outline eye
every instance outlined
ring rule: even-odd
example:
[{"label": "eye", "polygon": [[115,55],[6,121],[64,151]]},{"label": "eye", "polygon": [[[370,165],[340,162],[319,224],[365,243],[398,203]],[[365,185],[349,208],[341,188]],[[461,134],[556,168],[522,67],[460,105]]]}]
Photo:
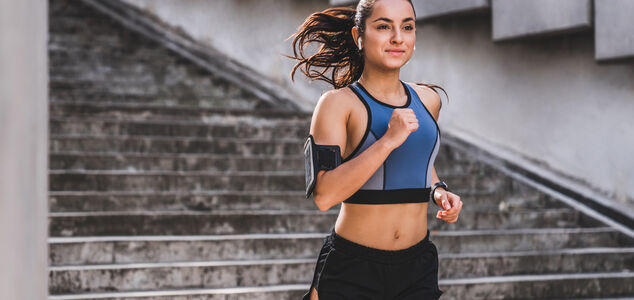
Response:
[{"label": "eye", "polygon": [[377,26],[377,29],[381,29],[389,27],[388,26],[384,24]]},{"label": "eye", "polygon": [[409,25],[406,26],[407,30],[412,30],[415,28],[413,26]]}]

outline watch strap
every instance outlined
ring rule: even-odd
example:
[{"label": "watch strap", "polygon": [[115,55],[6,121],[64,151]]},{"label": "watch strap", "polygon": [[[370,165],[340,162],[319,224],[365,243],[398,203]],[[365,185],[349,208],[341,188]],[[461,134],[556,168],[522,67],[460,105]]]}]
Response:
[{"label": "watch strap", "polygon": [[438,208],[441,208],[436,202],[434,198],[435,189],[439,187],[442,187],[446,190],[444,191],[449,191],[448,186],[444,181],[438,181],[440,182],[436,182],[432,187],[430,194],[430,201],[434,203]]}]

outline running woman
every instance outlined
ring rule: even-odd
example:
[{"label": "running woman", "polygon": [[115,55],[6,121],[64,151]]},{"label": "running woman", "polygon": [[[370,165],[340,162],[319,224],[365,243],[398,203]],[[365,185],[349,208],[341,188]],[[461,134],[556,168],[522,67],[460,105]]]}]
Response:
[{"label": "running woman", "polygon": [[[438,299],[443,293],[438,286],[438,255],[436,245],[430,240],[427,219],[428,204],[431,199],[439,208],[436,218],[451,223],[456,222],[463,205],[459,196],[449,191],[446,184],[439,180],[433,165],[439,146],[441,134],[437,123],[442,101],[435,88],[443,88],[432,84],[404,82],[399,77],[401,67],[407,63],[414,53],[416,40],[416,16],[411,0],[361,0],[356,7],[335,7],[310,15],[294,35],[293,48],[297,63],[291,73],[291,80],[298,67],[308,78],[323,80],[335,87],[321,96],[313,113],[310,129],[315,145],[338,145],[342,160],[334,169],[318,171],[312,193],[315,203],[321,211],[326,211],[339,203],[343,203],[336,221],[319,252],[310,288],[302,300],[369,299],[400,299],[405,300]],[[305,57],[303,48],[312,42],[321,43],[315,54]],[[310,71],[311,67],[324,68],[322,72]],[[330,78],[323,74],[330,68],[333,72]]]}]

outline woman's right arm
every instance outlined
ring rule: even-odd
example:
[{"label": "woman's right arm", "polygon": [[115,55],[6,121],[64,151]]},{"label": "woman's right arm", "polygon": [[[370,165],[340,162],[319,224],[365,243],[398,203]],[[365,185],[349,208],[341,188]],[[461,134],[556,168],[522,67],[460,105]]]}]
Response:
[{"label": "woman's right arm", "polygon": [[[383,163],[393,149],[399,146],[402,142],[398,142],[403,136],[402,131],[401,134],[386,134],[375,142],[356,157],[341,164],[332,170],[320,170],[317,175],[315,187],[313,192],[315,203],[321,211],[326,211],[354,194],[376,171]],[[339,145],[343,157],[346,149],[347,133],[347,125],[352,109],[346,103],[343,89],[329,91],[323,94],[316,105],[311,121],[310,132],[313,136],[316,144],[333,145]],[[390,127],[401,127],[405,129],[405,120],[409,117],[408,112],[403,112],[402,120],[403,124],[399,124],[399,119],[394,122],[390,121]]]}]

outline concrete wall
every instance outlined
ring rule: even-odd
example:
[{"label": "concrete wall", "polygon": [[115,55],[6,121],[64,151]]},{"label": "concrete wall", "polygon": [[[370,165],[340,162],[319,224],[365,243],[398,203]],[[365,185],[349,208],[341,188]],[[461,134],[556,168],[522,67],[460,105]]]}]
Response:
[{"label": "concrete wall", "polygon": [[439,123],[446,131],[459,132],[479,143],[526,159],[531,165],[565,174],[570,178],[559,177],[562,181],[572,180],[595,189],[586,193],[601,198],[597,191],[602,191],[618,205],[626,205],[634,212],[634,161],[630,158],[634,145],[634,91],[634,62],[605,65],[597,63],[594,58],[592,31],[566,35],[495,43],[491,37],[491,24],[487,16],[470,16],[443,20],[417,25],[418,41],[426,41],[417,46],[417,59],[406,67],[404,78],[417,78],[440,83],[449,90],[451,100],[443,109]]},{"label": "concrete wall", "polygon": [[416,13],[417,19],[427,19],[452,14],[465,13],[484,10],[489,8],[489,0],[412,0]]},{"label": "concrete wall", "polygon": [[590,29],[592,25],[591,0],[559,0],[555,1],[547,0],[533,0],[529,1],[521,0],[492,0],[493,40],[499,40],[515,38],[534,35],[543,35],[564,32],[569,32]]},{"label": "concrete wall", "polygon": [[48,294],[47,206],[48,184],[48,83],[47,50],[48,26],[47,1],[26,0],[22,1],[0,0],[0,220],[0,299],[46,299]]},{"label": "concrete wall", "polygon": [[[617,205],[625,205],[634,212],[634,161],[630,157],[634,146],[634,124],[631,120],[634,110],[634,62],[606,65],[598,64],[594,57],[592,29],[579,33],[497,43],[493,41],[490,14],[447,17],[417,23],[418,44],[415,57],[402,69],[403,80],[430,82],[442,85],[449,92],[450,101],[444,105],[439,122],[444,131],[460,135],[473,142],[527,162],[527,167],[534,166],[550,171],[561,180],[568,180],[596,197]],[[194,0],[174,2],[147,0],[126,0],[160,16],[171,24],[179,26],[199,39],[225,51],[229,55],[254,67],[260,72],[283,82],[314,103],[322,92],[332,87],[320,82],[311,84],[300,74],[295,83],[290,83],[287,77],[293,63],[278,54],[291,54],[290,41],[284,41],[310,13],[328,8],[329,1],[218,1],[210,2]]]},{"label": "concrete wall", "polygon": [[634,1],[628,0],[594,0],[595,20],[595,37],[596,59],[601,60],[608,60],[634,57]]}]

